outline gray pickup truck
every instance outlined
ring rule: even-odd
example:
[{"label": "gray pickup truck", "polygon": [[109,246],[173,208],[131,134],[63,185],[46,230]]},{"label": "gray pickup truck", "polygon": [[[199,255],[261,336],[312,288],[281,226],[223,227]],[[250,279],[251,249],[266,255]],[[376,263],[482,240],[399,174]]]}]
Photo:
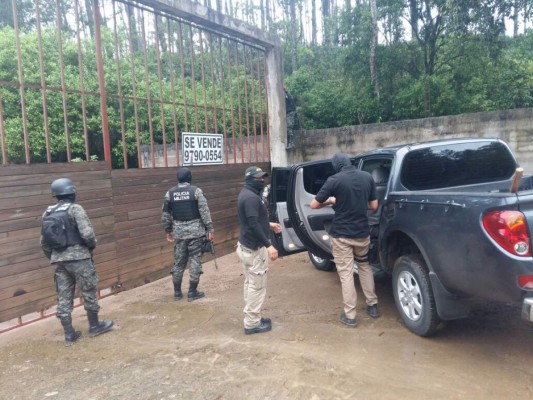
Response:
[{"label": "gray pickup truck", "polygon": [[[522,177],[514,156],[506,144],[498,139],[473,138],[441,140],[382,148],[353,157],[352,164],[374,176],[380,206],[377,211],[369,214],[371,233],[370,259],[374,268],[392,276],[395,304],[407,328],[418,335],[429,336],[435,333],[441,321],[463,318],[469,315],[472,299],[522,304],[522,318],[533,322],[533,258],[531,238],[533,234],[533,176]],[[334,269],[328,233],[334,211],[331,207],[313,210],[309,204],[327,178],[334,173],[329,159],[273,169],[269,202],[273,219],[282,223],[282,233],[273,238],[281,256],[308,250],[312,262],[320,270]]]}]

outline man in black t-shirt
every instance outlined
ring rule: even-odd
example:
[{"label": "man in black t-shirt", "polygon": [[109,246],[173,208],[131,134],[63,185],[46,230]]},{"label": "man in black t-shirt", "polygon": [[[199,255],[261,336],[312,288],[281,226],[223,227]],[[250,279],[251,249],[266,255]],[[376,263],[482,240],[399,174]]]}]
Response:
[{"label": "man in black t-shirt", "polygon": [[237,204],[237,209],[240,227],[239,241],[237,245],[237,255],[243,264],[244,268],[244,298],[245,304],[244,311],[244,334],[250,334],[266,332],[271,330],[271,319],[261,317],[261,308],[266,296],[268,261],[275,261],[278,256],[277,250],[272,244],[269,238],[269,231],[271,230],[277,233],[281,232],[281,224],[269,222],[268,211],[260,195],[261,191],[264,187],[264,179],[268,174],[255,165],[246,169],[245,174],[245,184],[238,197]]},{"label": "man in black t-shirt", "polygon": [[355,168],[352,164],[348,155],[342,153],[338,153],[333,156],[332,161],[336,174],[329,177],[311,203],[311,208],[316,209],[332,205],[335,212],[331,228],[329,232],[334,259],[341,282],[344,306],[344,310],[340,318],[341,322],[350,327],[356,327],[356,306],[357,296],[354,284],[353,269],[354,258],[358,266],[360,283],[366,299],[366,312],[373,318],[379,317],[375,290],[373,273],[368,261],[368,253],[370,241],[370,232],[367,215],[368,210],[376,211],[378,207],[375,184],[370,174]]}]

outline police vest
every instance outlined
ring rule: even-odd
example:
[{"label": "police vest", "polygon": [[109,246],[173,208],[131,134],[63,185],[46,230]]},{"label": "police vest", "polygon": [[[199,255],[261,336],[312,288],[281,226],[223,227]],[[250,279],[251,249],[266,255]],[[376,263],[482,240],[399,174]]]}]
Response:
[{"label": "police vest", "polygon": [[195,194],[197,187],[190,185],[185,187],[180,187],[176,186],[169,191],[170,197],[170,204],[171,206],[173,219],[177,221],[187,221],[199,219],[200,215],[198,207],[198,203],[195,198]]}]

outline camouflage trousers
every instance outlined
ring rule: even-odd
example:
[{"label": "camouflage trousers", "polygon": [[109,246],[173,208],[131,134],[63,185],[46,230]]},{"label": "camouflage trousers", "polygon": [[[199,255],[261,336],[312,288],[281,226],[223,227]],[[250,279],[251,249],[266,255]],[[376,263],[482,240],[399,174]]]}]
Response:
[{"label": "camouflage trousers", "polygon": [[189,273],[190,282],[198,282],[202,273],[201,257],[202,255],[202,245],[204,240],[204,236],[191,239],[184,239],[176,240],[174,249],[175,261],[170,273],[172,274],[174,282],[181,282],[188,261],[190,260]]},{"label": "camouflage trousers", "polygon": [[97,292],[98,279],[95,266],[91,259],[82,259],[84,260],[67,261],[55,263],[56,268],[54,277],[56,289],[58,295],[57,316],[59,318],[68,316],[72,313],[76,284],[78,284],[83,298],[83,302],[85,310],[98,312],[100,308],[98,303]]}]

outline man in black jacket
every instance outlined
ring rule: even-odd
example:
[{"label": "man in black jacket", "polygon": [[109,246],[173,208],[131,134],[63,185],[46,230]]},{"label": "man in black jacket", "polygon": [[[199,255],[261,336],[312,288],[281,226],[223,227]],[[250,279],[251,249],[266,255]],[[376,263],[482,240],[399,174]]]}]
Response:
[{"label": "man in black jacket", "polygon": [[260,195],[261,191],[264,187],[264,179],[268,174],[255,165],[246,169],[245,174],[245,184],[238,197],[237,208],[240,225],[239,241],[237,245],[237,254],[244,267],[244,298],[245,302],[244,313],[244,334],[250,334],[266,332],[271,330],[271,319],[261,317],[261,308],[266,296],[268,261],[275,261],[279,255],[269,238],[269,229],[279,234],[281,230],[280,224],[269,222],[268,211]]},{"label": "man in black jacket", "polygon": [[376,211],[378,207],[375,184],[372,177],[369,173],[357,169],[352,164],[348,155],[341,153],[336,153],[332,159],[332,164],[337,174],[329,177],[310,204],[312,209],[318,209],[332,204],[335,213],[329,233],[334,259],[341,282],[344,307],[344,311],[340,317],[340,321],[347,326],[353,327],[357,325],[356,318],[356,303],[357,299],[353,275],[353,268],[354,258],[357,263],[361,287],[366,298],[366,310],[368,315],[374,318],[379,317],[374,281],[373,272],[368,260],[368,253],[370,241],[370,232],[367,214],[368,210]]}]

